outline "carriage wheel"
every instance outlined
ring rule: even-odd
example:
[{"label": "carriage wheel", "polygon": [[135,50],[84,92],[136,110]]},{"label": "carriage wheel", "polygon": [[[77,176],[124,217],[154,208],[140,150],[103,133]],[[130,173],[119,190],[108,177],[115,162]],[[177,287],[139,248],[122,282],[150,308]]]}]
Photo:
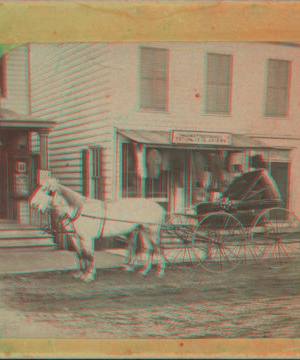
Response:
[{"label": "carriage wheel", "polygon": [[195,227],[198,219],[190,215],[180,215],[171,216],[163,225],[160,234],[160,239],[162,246],[162,253],[166,261],[170,263],[193,263],[198,260],[193,253],[192,238]]},{"label": "carriage wheel", "polygon": [[195,228],[194,235],[192,240],[193,246],[198,255],[198,261],[202,268],[208,271],[218,273],[231,270],[237,266],[240,261],[241,249],[244,243],[244,229],[241,223],[233,215],[223,212],[214,212],[202,217]]},{"label": "carriage wheel", "polygon": [[283,268],[289,265],[295,257],[299,257],[300,243],[300,226],[296,217],[288,210],[280,208],[271,208],[273,209],[268,209],[259,214],[254,220],[249,233],[251,247],[253,254],[259,262],[269,267],[276,268]]}]

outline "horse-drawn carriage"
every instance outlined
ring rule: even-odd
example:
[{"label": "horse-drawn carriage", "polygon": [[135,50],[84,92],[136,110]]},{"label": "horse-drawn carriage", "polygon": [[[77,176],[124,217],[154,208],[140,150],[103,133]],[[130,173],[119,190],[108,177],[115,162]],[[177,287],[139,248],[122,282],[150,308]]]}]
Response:
[{"label": "horse-drawn carriage", "polygon": [[206,270],[213,272],[219,272],[231,270],[238,265],[240,261],[249,261],[254,258],[268,267],[284,267],[290,264],[293,259],[299,255],[300,241],[300,228],[299,223],[294,214],[283,208],[281,198],[275,182],[268,174],[265,169],[258,169],[243,174],[235,178],[221,194],[218,199],[212,202],[203,202],[194,206],[194,214],[174,214],[167,218],[162,227],[161,234],[162,249],[165,259],[169,262],[183,262],[198,263]]},{"label": "horse-drawn carriage", "polygon": [[[160,205],[151,200],[143,199],[125,199],[109,202],[85,198],[79,194],[53,181],[39,187],[31,198],[31,205],[43,212],[53,210],[61,221],[64,229],[69,235],[78,256],[80,267],[80,276],[87,281],[94,279],[93,240],[105,237],[112,237],[125,234],[134,251],[138,234],[143,241],[147,251],[142,273],[146,274],[151,267],[152,257],[151,251],[156,249],[157,257],[158,275],[163,275],[166,263],[185,263],[200,264],[202,268],[212,272],[220,272],[232,269],[241,261],[248,261],[253,258],[268,266],[281,268],[286,266],[299,255],[300,239],[300,228],[298,220],[291,212],[283,208],[281,198],[275,182],[263,168],[242,174],[234,179],[215,201],[199,203],[193,207],[194,214],[173,214],[165,218],[165,212]],[[135,261],[131,258],[131,265]]]}]

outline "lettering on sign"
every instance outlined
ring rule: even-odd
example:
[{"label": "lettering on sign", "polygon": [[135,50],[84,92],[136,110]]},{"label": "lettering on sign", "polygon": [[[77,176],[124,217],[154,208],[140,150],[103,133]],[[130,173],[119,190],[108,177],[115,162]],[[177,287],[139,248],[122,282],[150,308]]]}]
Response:
[{"label": "lettering on sign", "polygon": [[231,134],[221,133],[216,133],[185,131],[179,131],[171,131],[171,143],[180,144],[195,144],[218,145],[231,145]]}]

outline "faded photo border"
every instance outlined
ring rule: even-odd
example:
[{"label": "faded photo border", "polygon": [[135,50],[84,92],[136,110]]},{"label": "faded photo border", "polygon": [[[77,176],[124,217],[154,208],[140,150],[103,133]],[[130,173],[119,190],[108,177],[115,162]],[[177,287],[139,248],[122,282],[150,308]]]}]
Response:
[{"label": "faded photo border", "polygon": [[[255,1],[251,1],[163,2],[119,2],[115,1],[107,2],[71,2],[32,2],[28,1],[10,2],[0,2],[0,42],[5,50],[9,50],[11,44],[18,44],[30,42],[47,43],[74,42],[130,42],[175,41],[185,42],[208,41],[264,41],[300,42],[300,2]],[[248,339],[162,340],[136,340],[132,339],[116,340],[99,340],[26,339],[0,339],[0,357],[50,357],[62,358],[66,357],[135,358],[155,357],[200,358],[294,358],[300,355],[300,339]]]}]

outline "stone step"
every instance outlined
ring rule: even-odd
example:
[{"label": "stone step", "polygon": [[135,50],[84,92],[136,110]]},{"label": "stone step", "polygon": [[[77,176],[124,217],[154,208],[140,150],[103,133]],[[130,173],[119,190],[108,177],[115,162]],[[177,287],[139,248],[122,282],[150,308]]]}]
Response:
[{"label": "stone step", "polygon": [[26,230],[2,230],[0,227],[0,241],[8,239],[22,239],[41,238],[43,239],[48,238],[52,238],[51,234],[46,233],[41,230],[36,229]]},{"label": "stone step", "polygon": [[28,239],[24,240],[20,239],[16,240],[17,239],[1,240],[0,241],[0,248],[18,248],[22,247],[27,248],[29,247],[50,248],[56,249],[57,247],[55,243],[50,239],[38,239],[34,238],[32,239]]},{"label": "stone step", "polygon": [[28,247],[32,248],[57,248],[53,237],[50,233],[46,233],[42,230],[35,227],[31,225],[21,224],[15,221],[5,220],[1,219],[0,224],[0,248],[4,248],[17,247],[24,248]]}]

